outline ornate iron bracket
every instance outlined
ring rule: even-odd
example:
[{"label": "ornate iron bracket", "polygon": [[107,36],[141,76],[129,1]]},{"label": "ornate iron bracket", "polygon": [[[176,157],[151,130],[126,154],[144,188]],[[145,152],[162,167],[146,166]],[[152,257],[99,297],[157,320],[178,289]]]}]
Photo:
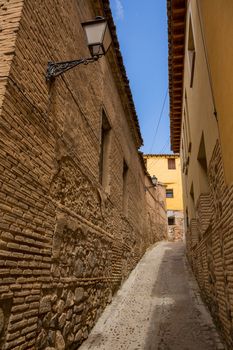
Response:
[{"label": "ornate iron bracket", "polygon": [[98,55],[88,58],[84,58],[77,60],[68,61],[60,62],[48,62],[48,65],[46,75],[46,81],[50,81],[54,78],[73,68],[78,65],[82,64],[86,65],[92,62],[94,62],[98,60],[102,55]]}]

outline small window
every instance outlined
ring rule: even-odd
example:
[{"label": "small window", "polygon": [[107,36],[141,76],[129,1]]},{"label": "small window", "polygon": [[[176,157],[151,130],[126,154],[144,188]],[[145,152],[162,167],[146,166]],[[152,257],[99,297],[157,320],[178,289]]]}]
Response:
[{"label": "small window", "polygon": [[99,178],[100,182],[106,191],[107,189],[108,191],[109,171],[109,163],[110,147],[110,143],[111,127],[105,113],[103,110],[102,117],[101,140],[100,149],[99,170]]},{"label": "small window", "polygon": [[190,190],[190,197],[191,201],[190,202],[190,208],[191,218],[194,218],[195,216],[195,204],[194,191],[194,187],[193,182],[192,182]]},{"label": "small window", "polygon": [[186,227],[189,228],[189,217],[188,210],[186,207]]},{"label": "small window", "polygon": [[209,188],[208,169],[206,153],[205,142],[204,138],[204,134],[202,133],[198,154],[197,158],[199,166],[199,179],[200,189],[201,193],[207,193],[209,192]]},{"label": "small window", "polygon": [[195,201],[194,198],[194,190],[193,181],[190,189],[190,196],[194,204]]},{"label": "small window", "polygon": [[176,165],[175,158],[168,158],[168,169],[176,169]]},{"label": "small window", "polygon": [[175,218],[173,217],[168,217],[168,224],[169,226],[174,225],[175,225]]},{"label": "small window", "polygon": [[189,27],[188,44],[188,54],[190,70],[190,87],[194,86],[193,85],[194,70],[195,66],[195,46],[194,41],[193,28],[191,18],[190,16],[189,23]]},{"label": "small window", "polygon": [[166,197],[169,198],[173,198],[174,197],[173,193],[173,189],[166,189]]},{"label": "small window", "polygon": [[191,139],[190,122],[189,111],[188,104],[188,100],[186,90],[185,93],[185,106],[184,110],[187,123],[188,135],[189,142],[188,145],[188,151],[190,154],[192,146]]}]

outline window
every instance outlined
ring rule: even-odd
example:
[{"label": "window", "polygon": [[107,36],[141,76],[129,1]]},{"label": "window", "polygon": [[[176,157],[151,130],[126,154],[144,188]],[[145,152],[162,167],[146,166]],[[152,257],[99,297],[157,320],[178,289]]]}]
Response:
[{"label": "window", "polygon": [[175,225],[175,218],[173,217],[168,217],[168,224],[169,226],[174,225]]},{"label": "window", "polygon": [[195,204],[194,191],[194,187],[193,182],[192,182],[190,190],[190,197],[191,207],[190,205],[191,218],[195,218]]},{"label": "window", "polygon": [[184,145],[184,136],[182,133],[182,140],[181,138],[182,146],[181,145],[182,154],[181,158],[183,161],[182,167],[183,173],[184,173],[186,169],[186,151]]},{"label": "window", "polygon": [[186,148],[188,155],[191,151],[191,147],[190,134],[189,123],[188,118],[186,113],[186,109],[184,107],[183,124],[183,128],[184,138],[186,142]]},{"label": "window", "polygon": [[128,166],[124,159],[123,164],[123,211],[126,216],[127,216],[128,210],[128,185],[127,187],[128,181]]},{"label": "window", "polygon": [[187,143],[185,128],[184,123],[183,121],[183,123],[182,133],[183,139],[183,143],[185,155],[185,162],[188,154]]},{"label": "window", "polygon": [[208,193],[209,191],[208,171],[208,170],[206,154],[205,143],[204,138],[204,134],[202,133],[198,154],[197,158],[199,166],[199,176],[200,192],[203,193]]},{"label": "window", "polygon": [[176,169],[176,167],[175,158],[168,158],[168,169]]},{"label": "window", "polygon": [[189,217],[188,210],[186,207],[186,217],[185,215],[186,221],[186,227],[189,228]]},{"label": "window", "polygon": [[185,106],[184,110],[185,118],[187,126],[188,136],[189,143],[188,144],[188,151],[190,154],[192,145],[191,143],[191,139],[190,122],[189,112],[188,103],[187,94],[185,90]]},{"label": "window", "polygon": [[173,193],[173,189],[166,189],[166,197],[169,198],[173,198],[174,197]]},{"label": "window", "polygon": [[194,197],[194,187],[192,182],[190,190],[190,196],[193,202],[195,202]]},{"label": "window", "polygon": [[102,117],[101,140],[100,150],[99,169],[99,180],[105,190],[108,190],[109,172],[109,164],[110,144],[111,128],[105,113],[103,110]]},{"label": "window", "polygon": [[191,19],[191,15],[190,17],[189,22],[189,27],[188,44],[188,55],[190,70],[190,87],[194,86],[193,85],[194,70],[195,66],[195,47],[194,43],[193,28]]}]

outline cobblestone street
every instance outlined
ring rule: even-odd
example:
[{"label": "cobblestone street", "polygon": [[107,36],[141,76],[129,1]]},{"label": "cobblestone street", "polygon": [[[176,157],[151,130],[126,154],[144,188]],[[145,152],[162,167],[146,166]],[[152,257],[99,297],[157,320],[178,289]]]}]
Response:
[{"label": "cobblestone street", "polygon": [[84,350],[90,349],[117,350],[121,349],[128,350],[205,350],[224,349],[207,310],[200,299],[199,290],[192,274],[186,262],[184,246],[182,243],[169,243],[163,242],[157,244],[147,252],[114,298],[112,303],[107,307],[89,336],[79,349]]}]

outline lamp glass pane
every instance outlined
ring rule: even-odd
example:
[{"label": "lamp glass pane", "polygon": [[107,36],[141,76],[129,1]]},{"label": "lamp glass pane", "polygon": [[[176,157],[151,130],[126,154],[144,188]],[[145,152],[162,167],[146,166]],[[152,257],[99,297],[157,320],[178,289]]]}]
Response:
[{"label": "lamp glass pane", "polygon": [[83,25],[87,37],[88,45],[90,45],[100,43],[102,43],[103,39],[103,35],[107,24],[108,23],[100,21],[102,22],[97,22],[89,23]]},{"label": "lamp glass pane", "polygon": [[110,45],[112,40],[109,28],[107,25],[106,30],[104,35],[103,44],[105,52],[107,52],[108,49]]},{"label": "lamp glass pane", "polygon": [[94,45],[89,46],[91,54],[93,55],[91,56],[96,56],[104,54],[102,45],[98,44]]}]

